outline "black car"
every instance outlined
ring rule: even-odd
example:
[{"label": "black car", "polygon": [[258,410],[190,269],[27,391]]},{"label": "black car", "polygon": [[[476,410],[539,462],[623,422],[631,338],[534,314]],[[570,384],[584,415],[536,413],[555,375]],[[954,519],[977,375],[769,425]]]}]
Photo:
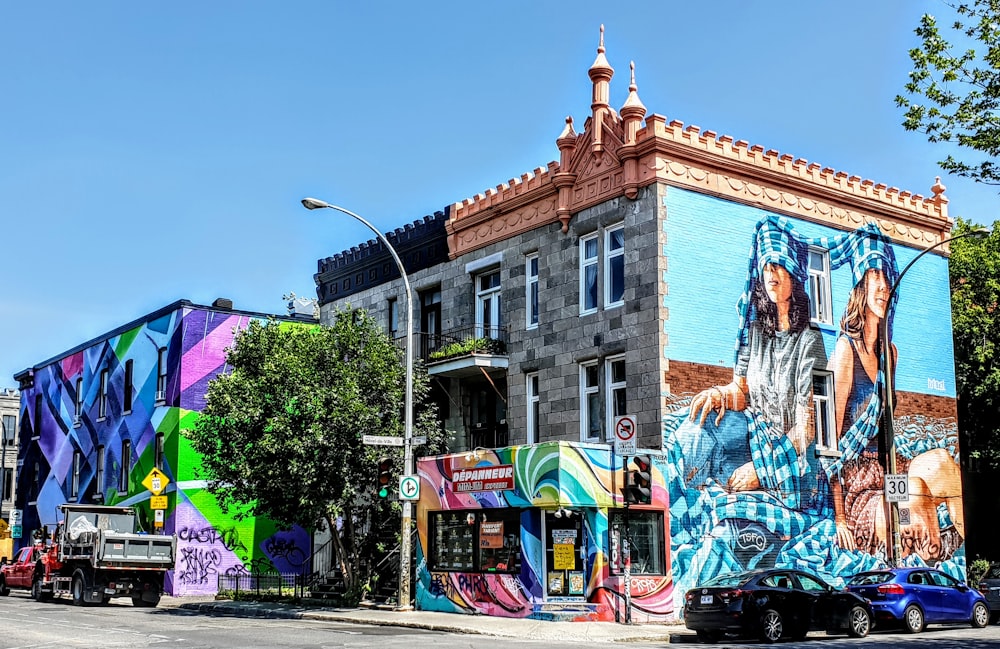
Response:
[{"label": "black car", "polygon": [[829,634],[846,633],[853,637],[866,637],[872,626],[874,615],[869,603],[861,596],[831,587],[817,576],[800,570],[784,569],[764,569],[716,576],[685,594],[684,617],[686,627],[695,631],[702,642],[717,643],[724,635],[755,636],[766,642],[775,642],[784,637],[803,639],[810,630],[824,630]]},{"label": "black car", "polygon": [[979,581],[977,588],[985,597],[991,612],[990,617],[990,622],[995,623],[1000,621],[1000,565],[992,565],[986,574]]}]

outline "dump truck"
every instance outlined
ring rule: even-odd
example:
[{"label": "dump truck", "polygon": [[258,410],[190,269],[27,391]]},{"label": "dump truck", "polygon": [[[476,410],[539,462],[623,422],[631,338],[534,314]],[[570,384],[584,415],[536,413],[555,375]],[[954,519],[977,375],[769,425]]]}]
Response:
[{"label": "dump truck", "polygon": [[113,597],[130,597],[134,606],[157,606],[162,595],[166,571],[174,567],[176,548],[176,536],[138,532],[136,512],[130,507],[66,504],[59,507],[61,520],[50,538],[39,537],[33,546],[22,548],[17,554],[14,562],[0,567],[0,595],[7,595],[12,588],[30,589],[32,598],[42,601],[61,595],[69,596],[74,605],[105,604]]}]

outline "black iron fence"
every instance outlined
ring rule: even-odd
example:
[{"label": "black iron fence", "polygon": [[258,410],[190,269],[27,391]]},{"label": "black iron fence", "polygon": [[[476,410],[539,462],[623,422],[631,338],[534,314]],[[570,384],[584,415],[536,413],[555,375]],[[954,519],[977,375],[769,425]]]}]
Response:
[{"label": "black iron fence", "polygon": [[313,575],[294,573],[263,572],[259,573],[222,574],[218,575],[218,592],[232,592],[236,598],[242,593],[259,597],[264,595],[282,597],[288,596],[295,597],[305,597],[310,591],[314,582]]}]

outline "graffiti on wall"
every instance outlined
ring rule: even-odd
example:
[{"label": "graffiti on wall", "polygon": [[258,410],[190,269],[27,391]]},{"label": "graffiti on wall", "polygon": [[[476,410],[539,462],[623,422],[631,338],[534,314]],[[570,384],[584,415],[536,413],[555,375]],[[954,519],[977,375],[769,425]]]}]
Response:
[{"label": "graffiti on wall", "polygon": [[[676,597],[708,577],[724,572],[772,566],[808,568],[838,586],[857,571],[886,565],[892,558],[883,492],[886,446],[880,429],[886,378],[880,362],[884,350],[879,331],[884,324],[889,332],[887,347],[897,368],[910,350],[897,348],[893,334],[899,292],[889,302],[889,292],[899,275],[895,248],[873,223],[852,231],[807,238],[789,220],[770,215],[758,221],[749,237],[748,267],[733,271],[745,274],[744,290],[738,297],[732,382],[676,397],[664,421],[664,448],[670,499]],[[911,497],[904,510],[902,563],[933,565],[964,579],[964,531],[955,419],[922,416],[895,417],[897,472],[910,474]],[[837,321],[824,328],[815,323],[832,304],[839,305]],[[824,291],[819,267],[834,275],[832,300]]]}]

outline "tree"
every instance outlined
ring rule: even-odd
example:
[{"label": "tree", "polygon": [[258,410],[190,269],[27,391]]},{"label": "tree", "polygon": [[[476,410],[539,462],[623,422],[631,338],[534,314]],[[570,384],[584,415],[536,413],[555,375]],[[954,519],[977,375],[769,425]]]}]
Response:
[{"label": "tree", "polygon": [[[375,532],[380,522],[399,521],[398,504],[372,498],[380,456],[397,456],[397,471],[402,468],[402,448],[363,445],[362,434],[403,436],[404,424],[405,369],[401,351],[364,311],[339,311],[330,327],[275,321],[252,321],[247,329],[237,334],[226,358],[233,371],[218,376],[209,383],[205,407],[191,430],[184,431],[203,460],[199,471],[221,505],[247,516],[266,516],[282,526],[301,525],[309,530],[324,520],[332,533],[336,560],[349,594],[359,599],[371,575],[361,571],[381,549]],[[427,435],[426,453],[437,454],[445,451],[444,431],[436,424],[436,408],[424,402],[429,390],[425,372],[414,372],[414,435]]]},{"label": "tree", "polygon": [[[949,260],[959,415],[963,436],[963,453],[978,461],[983,469],[1000,470],[1000,429],[997,425],[996,415],[1000,408],[1000,317],[1000,234],[997,230],[1000,220],[994,224],[990,237],[964,237],[951,243],[951,256]],[[962,234],[977,226],[958,218],[953,234]]]},{"label": "tree", "polygon": [[[922,39],[921,47],[910,50],[909,54],[914,66],[905,85],[905,95],[896,96],[896,105],[905,109],[903,126],[906,130],[923,132],[931,143],[949,143],[969,152],[971,162],[958,160],[950,154],[937,164],[946,172],[992,185],[1000,184],[1000,168],[994,163],[1000,150],[1000,6],[1000,0],[974,0],[973,4],[948,5],[957,13],[948,39],[942,35],[935,17],[925,13],[914,32]],[[955,43],[977,43],[982,55],[973,46],[961,51]]]}]

